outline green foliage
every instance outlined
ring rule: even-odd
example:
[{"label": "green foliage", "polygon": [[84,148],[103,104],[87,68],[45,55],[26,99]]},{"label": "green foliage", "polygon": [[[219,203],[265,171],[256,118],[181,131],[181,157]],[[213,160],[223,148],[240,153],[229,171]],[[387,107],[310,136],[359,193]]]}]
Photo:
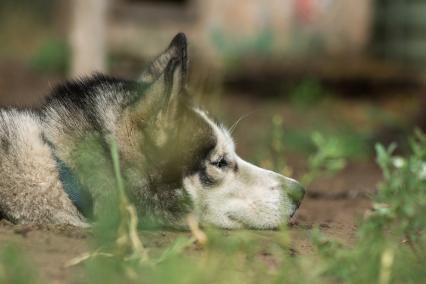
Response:
[{"label": "green foliage", "polygon": [[318,132],[312,133],[312,140],[315,146],[316,150],[313,155],[310,156],[308,160],[308,172],[304,175],[302,179],[302,183],[306,185],[310,184],[314,179],[320,176],[327,175],[332,175],[336,173],[344,168],[346,164],[345,153],[345,145],[338,138],[334,137],[326,137]]},{"label": "green foliage", "polygon": [[317,80],[311,79],[306,79],[296,86],[296,87],[290,94],[290,101],[295,105],[301,107],[305,107],[313,105],[318,103],[329,95],[329,94],[321,85]]},{"label": "green foliage", "polygon": [[[312,181],[321,176],[332,176],[341,170],[345,167],[347,158],[351,155],[349,144],[347,144],[347,141],[338,136],[329,135],[329,137],[318,132],[313,132],[308,140],[313,146],[313,150],[308,159],[308,169],[301,179],[303,185],[308,186]],[[268,158],[266,161],[270,162],[272,169],[277,172],[284,174],[289,174],[290,170],[286,162],[285,155],[286,147],[285,138],[287,134],[283,128],[283,121],[282,117],[278,115],[274,115],[272,122],[272,126],[270,136],[270,143],[267,156]]]},{"label": "green foliage", "polygon": [[69,68],[70,60],[70,49],[67,43],[63,40],[54,38],[50,38],[43,43],[33,55],[30,61],[31,67],[38,71],[49,73],[56,73],[65,74]]},{"label": "green foliage", "polygon": [[426,226],[426,178],[424,174],[426,163],[426,136],[417,130],[415,136],[411,141],[411,153],[406,157],[398,157],[393,154],[396,146],[392,145],[386,148],[381,145],[376,145],[377,161],[383,172],[384,178],[380,185],[373,204],[373,210],[361,224],[358,233],[358,241],[354,247],[349,249],[333,241],[328,240],[319,234],[315,234],[313,239],[323,259],[324,267],[324,273],[346,283],[424,283],[426,274],[422,265],[426,260],[426,239],[424,234]]},{"label": "green foliage", "polygon": [[285,148],[284,141],[283,120],[281,116],[277,115],[274,115],[272,121],[271,139],[270,150],[270,157],[272,164],[274,170],[280,173],[284,173],[286,170],[286,165],[284,157],[284,152]]},{"label": "green foliage", "polygon": [[[120,170],[118,152],[114,142],[111,141],[111,160],[108,166],[101,166],[105,161],[97,165],[99,171],[107,173],[113,168],[113,174],[109,174],[109,181],[115,189],[116,194],[111,198],[100,200],[107,203],[101,207],[107,209],[99,215],[94,228],[94,240],[92,244],[94,248],[85,262],[85,273],[79,276],[77,283],[200,283],[208,282],[213,283],[242,283],[277,282],[285,281],[290,283],[303,282],[307,279],[303,273],[297,260],[289,255],[290,239],[285,229],[280,232],[268,232],[236,231],[231,234],[214,228],[207,228],[206,232],[208,241],[205,245],[197,244],[195,234],[191,236],[181,236],[159,251],[151,252],[143,246],[136,231],[137,215],[131,213],[133,207],[126,197],[125,186]],[[96,153],[102,151],[96,147],[96,136],[81,145],[78,155],[80,163],[93,165],[101,160]],[[118,217],[116,222],[109,221],[111,214]],[[273,265],[267,263],[273,260]],[[289,270],[289,266],[295,269]],[[89,168],[84,169],[89,172]]]},{"label": "green foliage", "polygon": [[17,284],[24,284],[29,283],[29,279],[31,279],[31,283],[35,284],[40,283],[37,273],[28,261],[23,251],[15,245],[10,245],[10,244],[0,250],[0,283]]},{"label": "green foliage", "polygon": [[53,34],[54,26],[52,23],[52,17],[54,13],[54,1],[50,0],[22,0],[18,1],[14,0],[1,0],[0,5],[0,57],[5,58],[25,59],[26,60],[31,57],[36,47],[40,45],[40,40],[47,37],[49,34]]},{"label": "green foliage", "polygon": [[393,231],[394,237],[401,238],[405,238],[407,242],[412,243],[418,240],[424,234],[421,234],[426,227],[426,135],[417,130],[415,136],[410,140],[411,155],[407,157],[400,157],[393,155],[395,149],[395,145],[391,145],[387,149],[380,145],[376,145],[377,153],[377,161],[383,171],[384,179],[380,185],[375,204],[378,209],[378,216],[374,216],[380,224]]},{"label": "green foliage", "polygon": [[344,157],[353,159],[365,157],[371,152],[367,146],[367,135],[355,132],[350,130],[334,129],[332,131],[328,129],[321,129],[319,128],[314,131],[295,129],[287,129],[283,138],[283,144],[285,144],[287,150],[297,152],[301,154],[311,153],[316,151],[317,146],[312,138],[313,133],[317,132],[324,136],[336,141],[335,143],[339,144],[340,151]]},{"label": "green foliage", "polygon": [[[123,246],[117,241],[103,254],[94,255],[86,264],[86,270],[81,279],[81,283],[121,283],[198,283],[202,282],[219,283],[325,283],[333,282],[354,283],[423,283],[426,276],[423,266],[426,256],[424,231],[426,219],[426,192],[425,182],[426,139],[424,134],[417,132],[415,138],[411,140],[411,154],[404,158],[393,155],[396,146],[385,147],[377,145],[377,161],[383,171],[384,177],[374,202],[374,210],[360,225],[357,244],[351,247],[326,238],[317,230],[312,231],[312,240],[319,252],[318,257],[306,256],[291,257],[289,253],[290,237],[285,230],[274,232],[234,231],[230,234],[213,228],[207,228],[208,243],[202,248],[194,244],[194,238],[181,236],[158,253],[143,257],[144,252],[135,250],[131,243],[131,238],[127,238],[127,249],[123,251]],[[310,158],[311,178],[321,172],[332,173],[342,168],[345,163],[343,150],[335,139],[315,133],[312,138],[318,150]],[[278,131],[281,121],[275,116],[275,140],[272,149],[279,154],[285,149],[279,143],[281,135]],[[107,229],[119,232],[119,226],[96,231],[97,247],[105,247],[103,238],[98,236],[104,234]],[[115,178],[119,180],[118,155],[112,150]],[[119,216],[121,221],[128,225],[131,215],[121,212]],[[127,202],[125,198],[118,198],[118,204]],[[127,234],[125,230],[118,235],[118,239]],[[117,188],[122,187],[118,181]]]},{"label": "green foliage", "polygon": [[274,41],[274,35],[272,31],[268,29],[265,29],[254,36],[236,41],[235,38],[230,39],[229,36],[220,29],[213,29],[210,34],[211,39],[217,49],[221,54],[230,59],[237,54],[249,54],[255,52],[262,54],[266,54],[271,52]]},{"label": "green foliage", "polygon": [[[357,242],[351,247],[325,237],[317,230],[312,231],[312,242],[318,250],[318,255],[292,256],[290,235],[284,227],[278,231],[251,231],[243,230],[230,232],[206,227],[207,243],[201,244],[194,233],[182,233],[167,245],[156,250],[151,246],[143,246],[142,241],[148,232],[136,231],[138,219],[133,206],[127,197],[125,180],[122,176],[118,151],[114,141],[110,141],[110,152],[105,153],[96,136],[90,137],[82,143],[75,154],[77,165],[86,175],[81,176],[86,183],[106,189],[110,198],[100,198],[100,209],[93,231],[92,252],[80,262],[84,260],[84,270],[76,276],[76,283],[331,283],[424,283],[426,276],[424,265],[426,261],[426,239],[424,233],[426,226],[426,135],[418,131],[410,143],[412,152],[405,157],[396,156],[394,144],[386,148],[377,144],[377,161],[384,175],[373,204],[374,209],[359,225]],[[323,173],[331,174],[341,169],[345,165],[344,152],[338,140],[316,133],[311,136],[316,150],[309,160],[309,180]],[[38,279],[17,248],[9,247],[0,254],[0,283],[28,283],[28,279]],[[274,140],[271,148],[277,156],[283,154],[281,119],[274,117]]]}]

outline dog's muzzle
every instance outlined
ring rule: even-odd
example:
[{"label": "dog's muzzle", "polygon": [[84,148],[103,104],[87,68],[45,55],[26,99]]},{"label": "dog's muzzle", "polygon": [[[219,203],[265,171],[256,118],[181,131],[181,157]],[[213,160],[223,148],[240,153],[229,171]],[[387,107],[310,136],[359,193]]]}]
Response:
[{"label": "dog's muzzle", "polygon": [[304,197],[306,191],[305,189],[300,183],[293,179],[285,177],[282,177],[283,181],[282,182],[282,187],[285,192],[294,205],[295,206],[294,211],[291,215],[292,216],[293,216],[295,212],[299,207]]},{"label": "dog's muzzle", "polygon": [[302,200],[303,200],[306,190],[305,189],[300,183],[296,181],[292,181],[288,187],[288,194],[289,196],[296,205],[296,208],[299,208],[300,205]]}]

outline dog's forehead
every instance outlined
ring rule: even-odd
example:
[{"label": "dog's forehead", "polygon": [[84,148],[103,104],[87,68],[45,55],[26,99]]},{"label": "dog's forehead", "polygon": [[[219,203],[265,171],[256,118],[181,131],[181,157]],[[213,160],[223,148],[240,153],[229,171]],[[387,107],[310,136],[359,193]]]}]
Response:
[{"label": "dog's forehead", "polygon": [[211,153],[212,158],[226,154],[229,155],[233,155],[235,151],[235,145],[233,140],[229,132],[223,125],[219,125],[215,123],[212,119],[208,117],[207,113],[199,109],[194,109],[195,111],[209,126],[211,128],[216,140],[216,144],[214,148]]}]

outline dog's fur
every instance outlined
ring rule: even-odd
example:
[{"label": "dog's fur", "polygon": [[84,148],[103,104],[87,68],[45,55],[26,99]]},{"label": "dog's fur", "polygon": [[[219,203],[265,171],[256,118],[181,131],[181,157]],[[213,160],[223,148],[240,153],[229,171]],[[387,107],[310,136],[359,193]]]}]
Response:
[{"label": "dog's fur", "polygon": [[[16,223],[49,223],[87,226],[87,220],[67,187],[86,187],[80,174],[75,156],[88,137],[96,137],[101,149],[99,153],[109,159],[111,143],[116,143],[119,150],[121,167],[125,176],[128,192],[140,211],[173,222],[192,211],[203,222],[226,228],[275,228],[286,222],[297,208],[303,196],[303,188],[293,180],[255,166],[239,158],[235,152],[233,141],[226,129],[209,118],[206,113],[192,105],[186,89],[187,65],[187,44],[184,34],[178,34],[167,49],[144,71],[138,81],[129,81],[98,75],[85,79],[69,82],[55,88],[42,107],[38,109],[0,109],[0,216]],[[93,198],[96,207],[96,201],[102,193],[88,186],[89,198]]]}]

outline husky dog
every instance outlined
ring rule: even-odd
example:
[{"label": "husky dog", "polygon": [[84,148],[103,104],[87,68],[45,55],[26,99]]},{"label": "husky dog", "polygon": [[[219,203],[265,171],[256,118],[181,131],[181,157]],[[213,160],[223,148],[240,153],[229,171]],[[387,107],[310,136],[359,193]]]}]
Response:
[{"label": "husky dog", "polygon": [[162,218],[173,223],[189,213],[193,213],[202,223],[230,229],[239,228],[272,229],[286,223],[299,206],[304,194],[304,188],[295,180],[255,166],[243,160],[236,154],[234,144],[229,132],[225,128],[208,117],[207,113],[193,106],[187,91],[187,43],[185,35],[180,32],[172,41],[168,48],[149,65],[137,81],[122,80],[101,75],[69,82],[55,88],[40,109],[20,109],[10,108],[0,109],[0,217],[15,223],[48,223],[87,226],[88,220],[83,209],[93,200],[96,210],[96,201],[102,193],[84,185],[74,155],[88,137],[97,137],[101,147],[100,154],[109,159],[111,142],[116,144],[120,157],[120,165],[125,177],[128,194],[141,212]]}]

